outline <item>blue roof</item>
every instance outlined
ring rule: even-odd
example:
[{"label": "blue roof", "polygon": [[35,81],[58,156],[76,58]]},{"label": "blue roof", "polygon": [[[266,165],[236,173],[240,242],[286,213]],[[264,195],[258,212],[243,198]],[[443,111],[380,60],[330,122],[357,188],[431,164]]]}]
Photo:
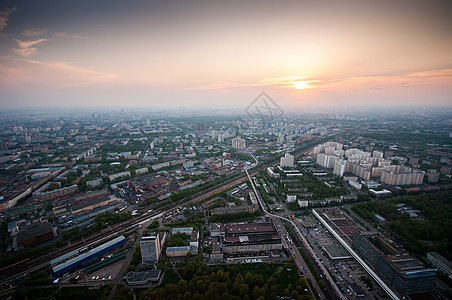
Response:
[{"label": "blue roof", "polygon": [[193,231],[193,227],[184,227],[182,228],[173,228],[172,230],[173,232],[184,231]]},{"label": "blue roof", "polygon": [[109,248],[115,245],[115,244],[124,243],[126,239],[123,235],[116,238],[90,250],[66,261],[60,264],[53,267],[53,272],[55,275],[59,274],[63,270],[69,268],[74,267],[83,262],[93,257],[101,254]]},{"label": "blue roof", "polygon": [[374,216],[382,222],[385,222],[386,220],[384,217],[378,214],[374,214],[376,215]]},{"label": "blue roof", "polygon": [[166,249],[167,253],[169,250],[169,252],[174,251],[190,251],[190,246],[182,246],[180,247],[167,247]]}]

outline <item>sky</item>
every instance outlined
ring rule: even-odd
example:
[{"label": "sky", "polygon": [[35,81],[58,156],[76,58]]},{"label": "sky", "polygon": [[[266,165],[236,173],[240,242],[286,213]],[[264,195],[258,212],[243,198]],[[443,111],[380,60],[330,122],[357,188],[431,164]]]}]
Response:
[{"label": "sky", "polygon": [[0,109],[20,108],[94,106],[169,108],[246,108],[263,91],[285,110],[302,110],[308,107],[414,106],[452,106],[452,0],[394,0],[245,1],[188,1],[135,1],[104,0],[52,1],[2,1],[0,5]]}]

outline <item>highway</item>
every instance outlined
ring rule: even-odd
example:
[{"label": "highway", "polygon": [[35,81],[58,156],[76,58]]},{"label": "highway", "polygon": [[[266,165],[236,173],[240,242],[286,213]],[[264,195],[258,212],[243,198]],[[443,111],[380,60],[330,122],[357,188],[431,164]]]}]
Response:
[{"label": "highway", "polygon": [[[329,274],[323,265],[318,260],[313,251],[309,246],[306,239],[301,232],[293,220],[268,212],[263,201],[252,180],[247,170],[246,171],[247,174],[260,205],[263,211],[266,215],[286,221],[290,223],[293,227],[307,249],[310,249],[311,255],[319,265],[325,275],[325,276],[330,283],[331,287],[335,290],[337,294],[340,299],[346,299],[342,294]],[[318,291],[319,295],[322,299],[326,299],[325,295],[323,295],[323,292],[318,285],[316,281],[310,273],[311,281],[315,284]],[[292,250],[294,254],[299,250],[295,248],[296,251]],[[299,265],[299,267],[303,268],[303,265]],[[308,271],[309,269],[305,270]]]},{"label": "highway", "polygon": [[[314,259],[322,270],[326,278],[329,282],[331,286],[336,292],[340,299],[346,299],[342,294],[327,270],[317,257],[304,236],[299,229],[297,225],[294,221],[282,216],[277,215],[271,213],[267,211],[265,204],[260,194],[257,190],[251,177],[247,169],[245,169],[246,174],[252,186],[254,192],[262,209],[265,214],[271,217],[280,219],[289,222],[293,227],[305,246],[306,249],[310,250],[310,254]],[[295,247],[291,249],[293,255],[295,259],[300,270],[305,267],[304,260],[301,264],[300,258],[300,254],[298,253],[298,249]],[[322,291],[311,273],[307,267],[305,272],[309,272],[309,276],[313,284],[315,284],[318,291],[320,297],[326,299]],[[256,162],[257,166],[258,162],[254,155],[250,154]],[[305,150],[301,153],[309,151]]]}]

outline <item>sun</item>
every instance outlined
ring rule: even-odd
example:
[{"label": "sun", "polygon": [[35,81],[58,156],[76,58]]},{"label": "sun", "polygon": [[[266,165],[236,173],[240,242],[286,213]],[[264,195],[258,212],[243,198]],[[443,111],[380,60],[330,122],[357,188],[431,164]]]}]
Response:
[{"label": "sun", "polygon": [[297,89],[306,89],[310,88],[310,87],[308,83],[310,82],[306,81],[294,81],[293,84],[294,84],[293,87],[295,87]]}]

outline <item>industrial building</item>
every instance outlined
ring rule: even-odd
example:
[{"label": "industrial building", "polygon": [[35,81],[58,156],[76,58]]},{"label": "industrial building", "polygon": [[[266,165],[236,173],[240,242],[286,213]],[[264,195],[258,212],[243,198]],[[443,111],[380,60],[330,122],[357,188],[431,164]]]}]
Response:
[{"label": "industrial building", "polygon": [[428,269],[413,257],[405,253],[400,253],[378,236],[376,236],[379,241],[384,244],[388,250],[385,254],[373,244],[372,240],[376,235],[365,236],[355,231],[353,242],[353,246],[372,266],[375,271],[379,272],[386,281],[391,284],[393,288],[403,295],[426,292],[431,290],[436,277],[437,269]]},{"label": "industrial building", "polygon": [[234,214],[247,212],[248,213],[252,213],[256,212],[259,208],[260,207],[256,204],[252,204],[254,205],[246,205],[227,207],[223,207],[215,208],[211,210],[211,215],[217,215]]},{"label": "industrial building", "polygon": [[57,185],[61,186],[61,182],[49,182],[34,192],[33,191],[32,197],[33,195],[33,200],[38,201],[46,201],[58,199],[66,197],[76,193],[78,189],[77,185],[72,185],[68,187],[65,187],[49,191],[45,191],[52,185]]},{"label": "industrial building", "polygon": [[16,241],[17,247],[24,246],[32,246],[40,243],[45,241],[53,239],[56,235],[55,230],[52,226],[47,220],[39,220],[29,224],[23,223],[17,226],[19,227],[17,237],[15,237]]},{"label": "industrial building", "polygon": [[264,252],[272,252],[282,250],[282,241],[273,223],[253,223],[251,224],[229,224],[223,225],[220,235],[220,243],[222,251],[225,254],[253,253]]},{"label": "industrial building", "polygon": [[111,212],[124,206],[123,200],[111,195],[110,192],[99,191],[97,192],[87,194],[82,197],[78,197],[71,199],[66,203],[55,207],[52,210],[60,226],[64,228],[75,226],[81,227],[94,223],[95,216],[102,213]]},{"label": "industrial building", "polygon": [[84,263],[91,260],[96,258],[101,255],[125,243],[126,239],[123,235],[116,238],[99,246],[89,250],[75,257],[69,259],[51,268],[54,276],[59,276],[62,274],[82,265]]},{"label": "industrial building", "polygon": [[168,172],[163,171],[155,174],[151,174],[136,178],[127,181],[127,185],[134,188],[136,192],[141,194],[146,199],[155,198],[161,195],[163,195],[178,189],[177,182],[171,176]]}]

